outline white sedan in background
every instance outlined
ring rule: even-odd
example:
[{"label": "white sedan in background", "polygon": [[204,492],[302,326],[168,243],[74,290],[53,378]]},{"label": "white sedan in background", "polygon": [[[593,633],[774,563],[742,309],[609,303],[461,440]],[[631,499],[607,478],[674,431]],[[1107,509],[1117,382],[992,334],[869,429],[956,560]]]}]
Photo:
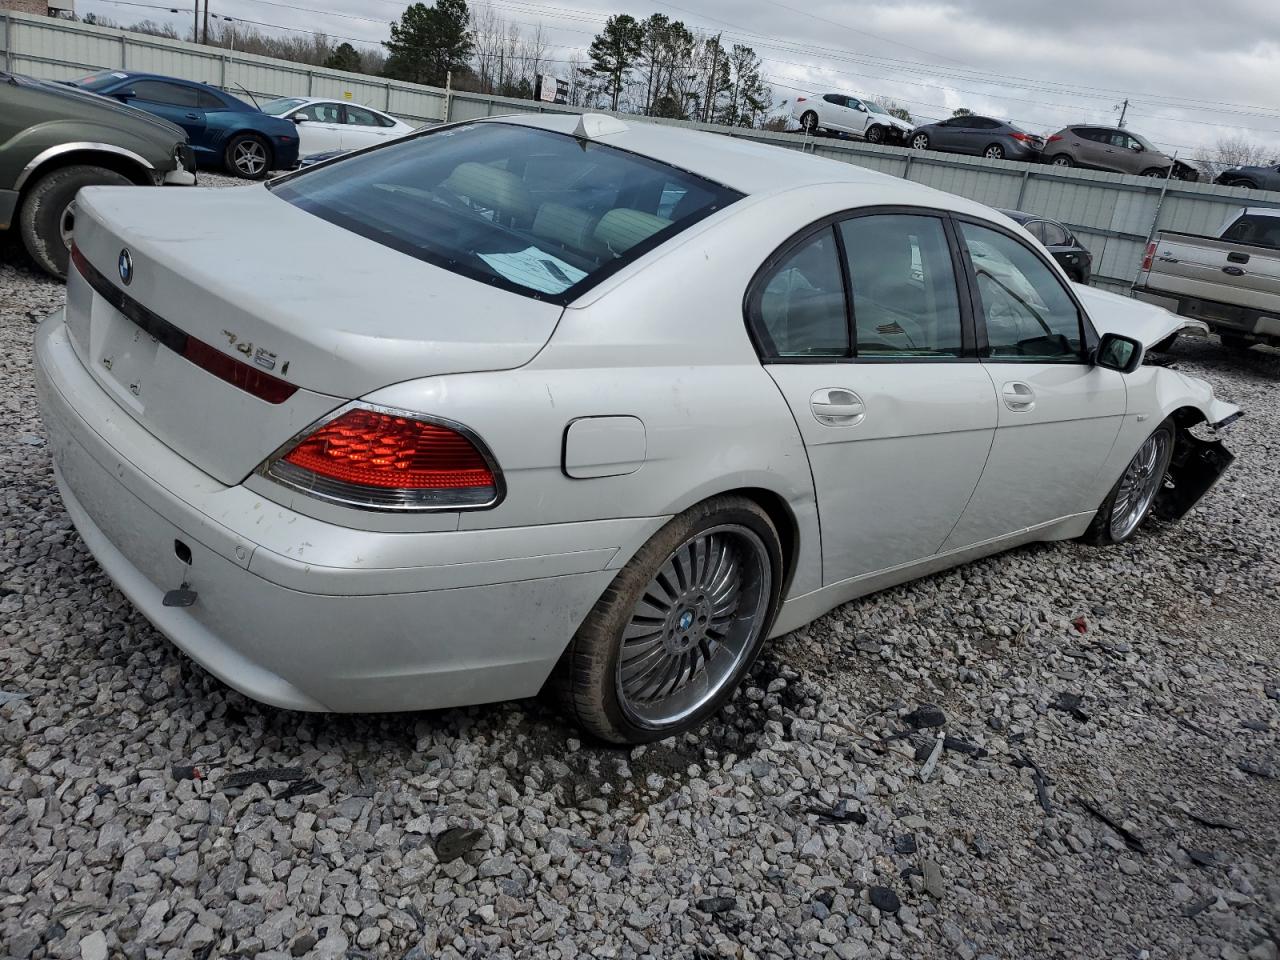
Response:
[{"label": "white sedan in background", "polygon": [[1153,509],[1168,520],[1184,515],[1232,461],[1222,443],[1190,432],[1223,429],[1240,413],[1200,380],[1142,362],[1145,348],[1182,323],[1158,308],[1085,296],[1025,231],[987,206],[848,164],[711,134],[601,116],[545,115],[450,124],[264,185],[232,191],[87,188],[81,192],[66,307],[42,323],[36,338],[39,393],[64,504],[90,550],[131,601],[186,654],[245,695],[289,709],[340,711],[410,710],[533,696],[551,677],[571,714],[595,736],[618,742],[655,740],[700,724],[729,697],[765,642],[863,594],[1038,539],[1122,543]]},{"label": "white sedan in background", "polygon": [[387,114],[368,107],[340,100],[317,98],[280,98],[264,103],[261,109],[266,113],[294,121],[298,128],[300,143],[299,156],[332,151],[350,151],[377,144],[412,132],[415,127]]}]

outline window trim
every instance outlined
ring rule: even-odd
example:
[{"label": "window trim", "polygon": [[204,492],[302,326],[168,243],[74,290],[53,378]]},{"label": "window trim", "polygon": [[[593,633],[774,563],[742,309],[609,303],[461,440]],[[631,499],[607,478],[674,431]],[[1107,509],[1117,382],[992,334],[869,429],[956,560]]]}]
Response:
[{"label": "window trim", "polygon": [[[1087,311],[1068,283],[1064,282],[1060,275],[1061,267],[1049,256],[1045,256],[1011,231],[996,223],[971,215],[955,212],[950,215],[955,227],[955,240],[962,251],[972,313],[977,339],[977,352],[980,362],[998,364],[1072,364],[1092,365],[1092,355],[1097,346],[1099,338]],[[977,278],[970,252],[961,227],[965,222],[1003,235],[1020,245],[1043,264],[1076,308],[1081,334],[1080,356],[1071,360],[1055,360],[1040,358],[991,357],[986,325],[986,321],[977,286]]]},{"label": "window trim", "polygon": [[[799,229],[784,240],[759,266],[748,283],[743,298],[743,318],[749,337],[762,364],[878,364],[979,362],[980,358],[976,319],[966,257],[961,256],[958,230],[952,222],[952,212],[940,208],[906,205],[879,205],[850,209],[827,215]],[[840,223],[865,217],[886,215],[925,216],[941,221],[951,261],[961,324],[961,356],[858,357],[857,338],[850,273]],[[759,314],[759,308],[767,278],[780,263],[826,228],[834,235],[842,279],[850,354],[844,356],[780,356],[773,350]]]}]

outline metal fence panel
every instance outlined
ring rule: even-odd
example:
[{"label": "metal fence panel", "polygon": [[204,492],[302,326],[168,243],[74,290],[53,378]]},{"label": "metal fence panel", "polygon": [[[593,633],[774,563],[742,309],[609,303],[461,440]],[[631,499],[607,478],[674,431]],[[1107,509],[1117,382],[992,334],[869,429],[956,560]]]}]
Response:
[{"label": "metal fence panel", "polygon": [[[997,207],[1014,208],[1060,220],[1070,226],[1094,255],[1094,277],[1099,284],[1120,291],[1133,284],[1148,237],[1155,228],[1200,233],[1217,231],[1230,213],[1245,205],[1280,207],[1280,194],[1198,183],[1169,182],[1093,171],[997,161],[839,140],[625,115],[627,122],[654,122],[691,127],[798,150],[902,177]],[[63,81],[103,68],[147,71],[212,83],[238,94],[243,87],[260,99],[281,96],[325,96],[367,103],[413,123],[434,123],[517,113],[579,113],[577,108],[444,89],[314,67],[217,48],[15,12],[0,12],[0,60],[9,71]]]}]

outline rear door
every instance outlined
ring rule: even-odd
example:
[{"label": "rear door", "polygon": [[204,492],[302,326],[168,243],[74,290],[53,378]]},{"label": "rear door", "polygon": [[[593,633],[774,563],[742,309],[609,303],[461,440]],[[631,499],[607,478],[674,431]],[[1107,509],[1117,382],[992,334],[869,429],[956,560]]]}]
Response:
[{"label": "rear door", "polygon": [[1128,403],[1122,374],[1090,364],[1089,353],[1097,339],[1082,308],[1042,254],[1016,235],[982,221],[957,218],[968,262],[982,363],[998,395],[998,427],[981,483],[947,543],[947,548],[960,548],[1098,508],[1100,473],[1118,434]]},{"label": "rear door", "polygon": [[1110,146],[1107,131],[1098,128],[1088,127],[1072,128],[1069,135],[1072,151],[1079,165],[1097,168],[1104,168],[1108,166],[1107,150]]},{"label": "rear door", "polygon": [[363,107],[347,104],[344,108],[344,122],[341,135],[343,149],[356,149],[376,144],[385,141],[391,134],[391,128],[380,123],[376,114]]},{"label": "rear door", "polygon": [[978,484],[997,423],[996,402],[990,379],[975,358],[971,317],[958,287],[959,259],[949,242],[950,227],[945,215],[915,208],[884,208],[821,221],[780,249],[759,274],[748,295],[748,316],[765,365],[790,407],[805,442],[815,485],[821,526],[824,584],[835,583],[925,558],[937,553]]},{"label": "rear door", "polygon": [[821,99],[819,107],[820,125],[827,129],[836,131],[847,132],[851,131],[848,120],[848,112],[845,106],[847,98],[838,94],[824,94]]}]

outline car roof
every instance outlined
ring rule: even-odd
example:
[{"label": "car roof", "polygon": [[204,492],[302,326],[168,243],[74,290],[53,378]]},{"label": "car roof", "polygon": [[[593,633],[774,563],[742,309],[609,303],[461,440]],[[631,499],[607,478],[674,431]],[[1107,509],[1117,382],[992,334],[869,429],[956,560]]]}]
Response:
[{"label": "car roof", "polygon": [[[970,209],[970,202],[956,196],[849,163],[821,157],[790,148],[734,138],[724,134],[688,129],[658,122],[623,119],[624,130],[599,137],[600,143],[646,156],[748,194],[758,195],[776,193],[799,186],[826,183],[856,183],[870,187],[907,185],[929,196],[929,205],[950,209]],[[514,123],[572,135],[579,125],[579,115],[527,114],[488,118],[476,122]]]}]

